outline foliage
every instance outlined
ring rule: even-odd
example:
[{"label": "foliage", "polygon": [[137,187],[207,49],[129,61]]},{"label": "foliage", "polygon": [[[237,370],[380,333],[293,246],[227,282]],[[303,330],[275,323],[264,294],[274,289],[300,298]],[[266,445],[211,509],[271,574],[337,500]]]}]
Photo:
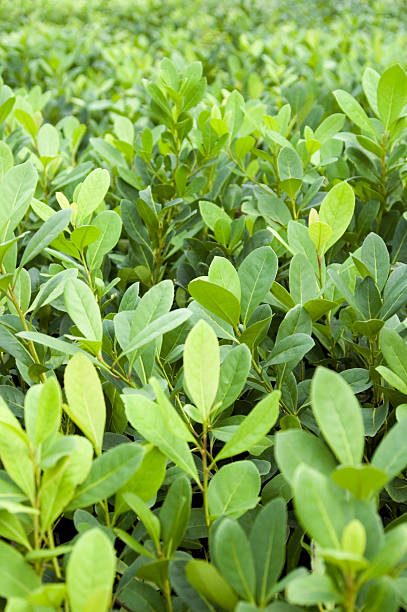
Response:
[{"label": "foliage", "polygon": [[100,1],[52,3],[34,0],[0,4],[0,476],[0,609],[10,612],[101,612],[111,610],[186,612],[396,611],[407,607],[407,330],[407,207],[407,73],[397,59],[407,40],[407,29],[401,3],[251,2],[204,3]]}]

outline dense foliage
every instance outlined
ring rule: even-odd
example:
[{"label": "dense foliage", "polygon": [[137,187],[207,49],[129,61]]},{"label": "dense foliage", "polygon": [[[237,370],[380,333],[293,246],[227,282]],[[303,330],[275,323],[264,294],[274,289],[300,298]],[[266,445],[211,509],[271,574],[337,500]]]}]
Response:
[{"label": "dense foliage", "polygon": [[0,488],[0,609],[10,612],[106,612],[110,610],[141,612],[322,612],[394,612],[407,606],[407,75],[399,57],[407,42],[407,23],[401,2],[196,1],[41,1],[6,1],[0,4]]}]

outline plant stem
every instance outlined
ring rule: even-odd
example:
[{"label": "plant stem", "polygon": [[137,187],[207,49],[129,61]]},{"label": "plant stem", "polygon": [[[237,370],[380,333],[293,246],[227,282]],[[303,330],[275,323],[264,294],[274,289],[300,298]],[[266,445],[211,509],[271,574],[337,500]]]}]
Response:
[{"label": "plant stem", "polygon": [[209,530],[211,524],[209,511],[208,500],[208,491],[209,471],[207,459],[208,459],[207,452],[207,424],[203,423],[203,428],[201,452],[203,465],[203,497],[204,511],[206,524]]},{"label": "plant stem", "polygon": [[345,584],[345,593],[344,608],[345,612],[355,612],[355,606],[357,593],[357,589],[356,585],[354,581],[354,577],[352,574],[348,574],[345,577],[346,586]]},{"label": "plant stem", "polygon": [[168,612],[173,612],[173,608],[171,596],[171,589],[170,584],[168,578],[167,578],[163,584],[162,587],[163,593],[166,601]]},{"label": "plant stem", "polygon": [[[55,548],[55,544],[54,541],[52,528],[49,528],[47,532],[48,539],[48,543],[49,547],[51,550]],[[56,577],[60,579],[62,577],[60,569],[57,558],[55,557],[54,556],[52,560],[54,568]]]}]

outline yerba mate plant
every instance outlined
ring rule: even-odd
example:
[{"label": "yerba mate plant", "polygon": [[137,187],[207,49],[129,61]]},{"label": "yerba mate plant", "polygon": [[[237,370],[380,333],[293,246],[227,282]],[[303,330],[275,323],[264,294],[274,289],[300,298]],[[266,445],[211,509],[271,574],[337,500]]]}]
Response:
[{"label": "yerba mate plant", "polygon": [[407,76],[400,52],[407,40],[404,12],[375,0],[371,6],[327,3],[220,3],[139,2],[34,3],[23,20],[24,2],[0,5],[0,313],[0,609],[9,612],[111,612],[396,612],[407,608],[407,216],[406,201],[407,125]]}]

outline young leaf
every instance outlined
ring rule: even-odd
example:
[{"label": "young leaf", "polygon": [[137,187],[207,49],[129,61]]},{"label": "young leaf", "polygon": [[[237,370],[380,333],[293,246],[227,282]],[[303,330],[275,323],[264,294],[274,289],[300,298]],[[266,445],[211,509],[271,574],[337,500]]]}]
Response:
[{"label": "young leaf", "polygon": [[232,263],[227,258],[215,256],[212,261],[208,273],[208,280],[211,282],[220,286],[234,294],[238,301],[240,302],[241,296],[241,291],[240,280],[237,272]]},{"label": "young leaf", "polygon": [[86,256],[87,263],[90,270],[93,270],[101,266],[104,256],[115,247],[120,237],[122,229],[122,222],[121,218],[116,212],[109,210],[102,212],[93,219],[92,223],[92,227],[96,228],[101,232],[97,238],[93,243],[89,245]]},{"label": "young leaf", "polygon": [[395,64],[387,69],[380,78],[377,90],[377,102],[378,112],[384,126],[386,132],[389,128],[400,115],[407,101],[407,76],[400,64]]},{"label": "young leaf", "polygon": [[330,238],[325,244],[324,251],[328,250],[331,246],[335,244],[344,233],[348,227],[352,219],[355,205],[355,196],[352,188],[345,182],[341,182],[334,186],[325,197],[320,207],[319,215],[320,221],[327,224],[332,230],[332,234]]},{"label": "young leaf", "polygon": [[0,458],[8,474],[27,496],[33,502],[35,495],[34,468],[30,446],[27,436],[21,427],[18,421],[11,412],[2,398],[0,396]]},{"label": "young leaf", "polygon": [[203,421],[206,422],[210,417],[211,410],[218,390],[220,365],[220,358],[218,342],[215,332],[212,329],[205,321],[200,320],[189,333],[185,343],[183,361],[184,359],[184,378],[186,385],[186,389],[189,395],[199,410]]},{"label": "young leaf", "polygon": [[107,536],[98,528],[93,528],[85,532],[75,544],[67,565],[67,585],[70,607],[73,612],[84,612],[92,610],[98,610],[98,612],[107,612],[110,607],[116,564],[116,558],[113,545]]},{"label": "young leaf", "polygon": [[68,313],[74,323],[86,339],[97,342],[101,344],[103,334],[101,317],[99,308],[96,300],[90,288],[83,281],[76,279],[69,279],[65,285],[64,294],[65,305]]},{"label": "young leaf", "polygon": [[38,177],[36,171],[31,163],[28,161],[10,169],[4,176],[0,184],[0,229],[4,232],[8,232],[8,238],[11,233],[18,225],[28,210],[31,200],[34,195]]},{"label": "young leaf", "polygon": [[106,418],[106,409],[102,387],[96,370],[90,360],[82,353],[77,353],[70,360],[65,370],[64,382],[65,384],[65,392],[69,403],[63,407],[74,423],[82,430],[92,443],[97,454],[101,454],[104,430]]},{"label": "young leaf", "polygon": [[58,432],[60,426],[62,407],[62,396],[60,387],[55,377],[49,377],[44,384],[34,386],[30,388],[26,396],[25,403],[25,424],[27,432],[32,444],[37,447],[44,441],[52,435]]},{"label": "young leaf", "polygon": [[103,200],[106,194],[110,184],[110,176],[108,170],[99,168],[92,171],[81,185],[77,199],[78,211],[76,221],[77,224],[81,224],[88,216],[96,210]]}]

